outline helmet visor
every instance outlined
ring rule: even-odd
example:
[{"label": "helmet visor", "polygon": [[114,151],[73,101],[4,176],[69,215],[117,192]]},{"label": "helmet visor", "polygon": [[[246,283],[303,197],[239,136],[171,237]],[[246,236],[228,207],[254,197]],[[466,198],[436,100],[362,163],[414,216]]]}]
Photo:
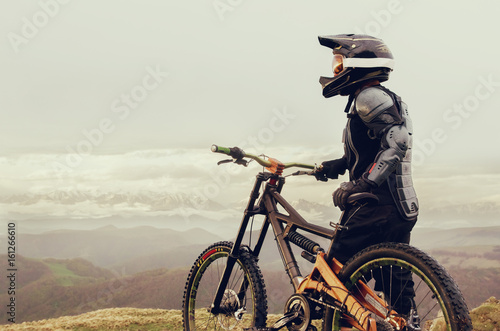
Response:
[{"label": "helmet visor", "polygon": [[343,63],[344,59],[344,56],[340,54],[334,54],[333,62],[332,64],[332,68],[334,76],[336,76],[341,73],[344,69]]}]

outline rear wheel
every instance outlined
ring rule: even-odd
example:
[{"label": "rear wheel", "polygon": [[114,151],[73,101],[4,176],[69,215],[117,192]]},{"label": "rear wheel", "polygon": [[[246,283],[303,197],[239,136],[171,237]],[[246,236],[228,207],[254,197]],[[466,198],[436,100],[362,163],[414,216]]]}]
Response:
[{"label": "rear wheel", "polygon": [[[339,273],[339,278],[351,292],[356,293],[356,285],[359,280],[363,281],[389,303],[390,308],[403,315],[408,322],[407,330],[434,330],[468,331],[473,329],[467,307],[459,288],[443,267],[435,260],[424,252],[405,244],[385,243],[369,247],[356,255],[347,262]],[[324,330],[339,330],[340,324],[340,318],[339,313],[332,309],[326,309],[324,320]]]},{"label": "rear wheel", "polygon": [[240,330],[254,326],[265,326],[267,315],[267,301],[265,287],[262,275],[254,258],[247,249],[242,248],[234,267],[224,293],[220,308],[220,313],[215,315],[209,312],[228,258],[233,246],[232,242],[220,242],[210,246],[200,254],[192,267],[185,287],[183,307],[183,323],[185,331],[202,330]]}]

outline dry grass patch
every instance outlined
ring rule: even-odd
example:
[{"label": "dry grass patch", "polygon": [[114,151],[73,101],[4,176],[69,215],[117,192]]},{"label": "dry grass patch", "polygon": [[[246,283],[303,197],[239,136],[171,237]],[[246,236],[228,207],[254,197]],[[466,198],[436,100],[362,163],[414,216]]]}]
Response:
[{"label": "dry grass patch", "polygon": [[178,330],[182,330],[182,318],[178,310],[148,309],[124,308],[112,308],[91,312],[76,316],[67,316],[54,319],[50,319],[33,322],[26,322],[19,324],[6,325],[0,326],[1,330],[76,330],[82,331],[87,330],[166,330],[171,331]]}]

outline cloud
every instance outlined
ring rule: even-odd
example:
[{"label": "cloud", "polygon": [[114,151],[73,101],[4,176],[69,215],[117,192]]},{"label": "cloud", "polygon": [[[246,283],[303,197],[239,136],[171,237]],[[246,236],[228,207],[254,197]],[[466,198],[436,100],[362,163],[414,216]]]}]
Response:
[{"label": "cloud", "polygon": [[[87,155],[81,166],[57,176],[52,167],[54,160],[60,160],[65,155],[49,154],[30,154],[4,157],[0,159],[3,172],[0,178],[0,201],[3,217],[40,218],[52,217],[83,218],[100,218],[112,216],[138,216],[147,218],[161,215],[187,217],[200,214],[214,219],[240,215],[257,174],[262,168],[253,162],[247,167],[228,164],[217,166],[216,162],[227,157],[212,153],[207,149],[165,149],[143,150],[120,154],[105,154]],[[487,164],[456,168],[440,164],[429,164],[414,170],[414,181],[421,207],[420,225],[470,224],[480,219],[483,225],[491,223],[500,210],[500,174],[495,167]],[[305,200],[323,206],[324,210],[335,209],[331,201],[331,194],[347,176],[325,183],[308,176],[288,177],[282,194],[289,201]],[[269,148],[264,152],[285,162],[294,161],[313,164],[339,156],[340,149],[323,147],[315,148],[294,145]],[[316,218],[318,213],[313,210],[303,210],[304,214]],[[293,169],[286,169],[285,174],[293,173]],[[257,154],[254,150],[247,151]]]}]

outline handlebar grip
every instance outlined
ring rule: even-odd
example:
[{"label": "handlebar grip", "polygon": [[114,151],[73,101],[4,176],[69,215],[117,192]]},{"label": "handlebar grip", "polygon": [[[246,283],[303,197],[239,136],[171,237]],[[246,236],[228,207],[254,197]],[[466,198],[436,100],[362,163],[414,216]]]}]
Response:
[{"label": "handlebar grip", "polygon": [[211,147],[211,151],[215,153],[221,153],[225,154],[230,155],[231,151],[229,148],[218,146],[214,144]]},{"label": "handlebar grip", "polygon": [[246,153],[241,149],[237,147],[234,147],[230,148],[218,146],[214,144],[211,148],[212,152],[220,153],[229,155],[230,156],[235,159],[240,159],[246,156]]}]

